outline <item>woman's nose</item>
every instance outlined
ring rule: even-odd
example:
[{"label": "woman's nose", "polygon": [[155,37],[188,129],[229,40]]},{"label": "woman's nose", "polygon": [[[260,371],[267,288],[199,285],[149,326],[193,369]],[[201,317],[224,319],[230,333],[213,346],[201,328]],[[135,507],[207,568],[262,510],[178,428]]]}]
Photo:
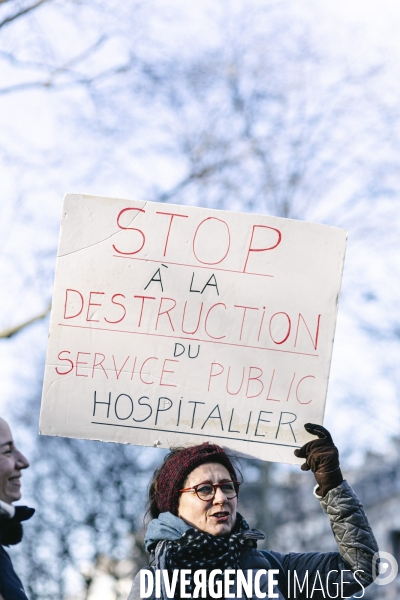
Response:
[{"label": "woman's nose", "polygon": [[30,464],[27,458],[18,450],[16,450],[17,454],[17,464],[19,469],[24,469],[29,467],[31,465]]},{"label": "woman's nose", "polygon": [[216,490],[214,498],[214,503],[218,504],[219,503],[223,503],[227,501],[227,499],[226,495],[222,491],[220,487],[219,486]]}]

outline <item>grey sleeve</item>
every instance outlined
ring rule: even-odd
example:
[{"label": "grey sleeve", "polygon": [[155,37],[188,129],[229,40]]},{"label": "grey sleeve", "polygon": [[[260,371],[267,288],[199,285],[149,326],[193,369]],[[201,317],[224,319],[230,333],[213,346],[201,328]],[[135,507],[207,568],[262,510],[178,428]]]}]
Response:
[{"label": "grey sleeve", "polygon": [[[363,588],[371,584],[374,578],[372,571],[372,559],[378,548],[362,506],[358,498],[346,481],[329,492],[322,498],[317,496],[324,511],[328,514],[339,552],[332,552],[322,553],[316,552],[283,554],[272,552],[275,558],[281,563],[286,576],[289,589],[293,592],[295,585],[294,574],[303,587],[297,584],[298,595],[289,597],[296,597],[300,600],[304,600],[311,597],[315,600],[322,600],[327,598],[348,598],[352,595],[361,593],[358,597],[363,597]],[[322,583],[314,590],[314,585],[316,581]],[[308,593],[312,589],[312,596]]]},{"label": "grey sleeve", "polygon": [[374,555],[379,549],[361,503],[357,496],[347,482],[343,481],[339,486],[331,490],[323,497],[319,499],[324,512],[329,516],[331,527],[341,556],[350,567],[354,574],[359,569],[358,577],[365,586],[372,583],[375,574],[372,573],[372,560]]},{"label": "grey sleeve", "polygon": [[[153,570],[149,567],[144,567],[146,568],[141,569],[137,575],[136,576],[133,582],[132,587],[127,600],[141,600],[140,591],[140,573],[147,570],[152,571]],[[155,597],[154,590],[153,593],[147,600],[154,600]]]}]

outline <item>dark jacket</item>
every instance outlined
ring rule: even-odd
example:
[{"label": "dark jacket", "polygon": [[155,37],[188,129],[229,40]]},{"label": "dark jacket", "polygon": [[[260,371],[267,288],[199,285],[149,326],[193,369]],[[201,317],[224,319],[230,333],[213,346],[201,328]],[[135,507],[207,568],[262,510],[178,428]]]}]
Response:
[{"label": "dark jacket", "polygon": [[4,600],[28,600],[21,582],[19,578],[15,572],[10,558],[4,547],[0,545],[0,593]]},{"label": "dark jacket", "polygon": [[[278,572],[274,577],[278,582],[278,588],[282,598],[289,598],[322,600],[330,597],[347,598],[354,594],[362,596],[362,588],[371,584],[374,577],[372,570],[373,556],[379,550],[360,501],[346,481],[327,493],[325,497],[319,499],[323,510],[328,514],[339,552],[318,553],[320,552],[283,554],[276,552],[264,552],[253,549],[244,550],[240,558],[240,566],[242,570],[274,569]],[[140,600],[139,575],[135,579],[128,600]],[[262,591],[267,591],[268,574],[260,580]],[[295,571],[297,580],[293,580]],[[296,586],[296,595],[294,591],[294,582]],[[153,595],[149,600],[155,600]]]},{"label": "dark jacket", "polygon": [[4,600],[28,600],[21,581],[15,572],[10,558],[3,545],[14,545],[20,542],[22,538],[22,526],[21,522],[31,518],[35,510],[24,506],[17,506],[15,509],[15,516],[11,519],[3,516],[0,520],[0,593]]}]

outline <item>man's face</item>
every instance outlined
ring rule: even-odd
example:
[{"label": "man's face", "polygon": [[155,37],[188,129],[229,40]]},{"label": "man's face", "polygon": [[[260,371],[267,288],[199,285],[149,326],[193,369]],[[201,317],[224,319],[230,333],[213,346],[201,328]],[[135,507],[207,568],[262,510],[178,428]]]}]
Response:
[{"label": "man's face", "polygon": [[[230,499],[226,497],[220,488],[218,488],[214,498],[209,501],[204,501],[198,498],[196,494],[192,491],[185,492],[181,493],[178,509],[178,515],[188,524],[199,530],[218,536],[229,535],[235,525],[237,502],[237,497]],[[231,476],[226,468],[222,465],[218,463],[206,463],[194,469],[189,475],[184,484],[183,488],[188,488],[201,483],[222,483],[231,481]]]},{"label": "man's face", "polygon": [[25,457],[15,446],[9,426],[4,420],[0,418],[0,499],[6,503],[11,504],[21,498],[21,484],[20,480],[21,476],[21,470],[29,467],[29,462]]}]

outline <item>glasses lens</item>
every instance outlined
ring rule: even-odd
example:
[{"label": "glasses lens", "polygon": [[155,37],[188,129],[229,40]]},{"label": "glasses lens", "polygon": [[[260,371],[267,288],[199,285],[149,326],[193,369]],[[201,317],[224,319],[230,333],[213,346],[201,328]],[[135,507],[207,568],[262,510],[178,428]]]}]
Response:
[{"label": "glasses lens", "polygon": [[237,491],[234,482],[226,482],[220,486],[222,491],[228,499],[236,497],[237,493]]},{"label": "glasses lens", "polygon": [[214,495],[214,489],[212,485],[208,484],[203,484],[196,488],[197,495],[204,500],[208,500],[212,498]]}]

